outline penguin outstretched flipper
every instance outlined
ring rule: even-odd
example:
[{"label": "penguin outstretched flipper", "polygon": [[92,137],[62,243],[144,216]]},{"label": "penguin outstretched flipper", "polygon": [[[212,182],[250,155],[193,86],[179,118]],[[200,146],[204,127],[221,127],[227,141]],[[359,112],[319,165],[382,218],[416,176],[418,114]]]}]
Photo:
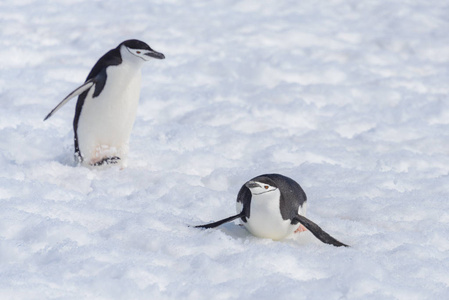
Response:
[{"label": "penguin outstretched flipper", "polygon": [[207,224],[194,226],[196,228],[205,228],[205,229],[218,227],[219,226],[223,224],[234,220],[238,218],[244,217],[245,215],[244,211],[242,211],[242,212],[236,215],[223,219],[222,220]]},{"label": "penguin outstretched flipper", "polygon": [[293,224],[297,224],[298,222],[308,229],[314,236],[324,243],[330,244],[335,246],[337,247],[346,246],[344,247],[349,247],[349,246],[345,244],[340,242],[331,236],[319,227],[318,225],[307,218],[301,215],[297,214],[294,218],[293,216],[291,223]]},{"label": "penguin outstretched flipper", "polygon": [[84,83],[84,84],[80,86],[69,94],[44,118],[44,121],[51,117],[51,116],[63,106],[71,99],[76,96],[77,96],[90,89],[95,83],[95,78],[92,78]]}]

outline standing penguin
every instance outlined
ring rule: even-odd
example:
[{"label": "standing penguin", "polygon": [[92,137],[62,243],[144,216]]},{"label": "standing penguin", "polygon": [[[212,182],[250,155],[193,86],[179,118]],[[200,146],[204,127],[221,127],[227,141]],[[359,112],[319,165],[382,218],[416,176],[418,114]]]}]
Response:
[{"label": "standing penguin", "polygon": [[325,232],[316,224],[304,216],[306,208],[306,204],[307,198],[305,193],[298,183],[288,177],[278,174],[264,174],[256,177],[245,183],[241,188],[237,197],[237,214],[222,220],[209,224],[194,226],[198,228],[213,228],[235,219],[240,218],[249,232],[258,237],[279,240],[289,236],[295,232],[303,231],[302,225],[321,241],[338,247],[347,245],[340,242]]},{"label": "standing penguin", "polygon": [[106,164],[116,164],[126,168],[127,155],[129,147],[129,138],[135,119],[140,94],[141,74],[141,68],[144,62],[152,58],[161,59],[166,58],[163,54],[155,51],[142,41],[133,39],[124,41],[101,57],[94,66],[87,77],[85,83],[73,91],[65,98],[45,117],[44,121],[50,117],[73,97],[78,96],[73,124],[75,158],[85,166],[98,166]]}]

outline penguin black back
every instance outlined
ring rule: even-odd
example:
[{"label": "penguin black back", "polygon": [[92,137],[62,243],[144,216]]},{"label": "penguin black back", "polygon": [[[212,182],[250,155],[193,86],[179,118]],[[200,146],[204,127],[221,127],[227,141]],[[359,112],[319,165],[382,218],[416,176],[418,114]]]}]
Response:
[{"label": "penguin black back", "polygon": [[[290,178],[279,174],[264,174],[249,180],[264,183],[276,187],[281,191],[280,206],[280,210],[283,220],[291,219],[295,216],[300,206],[302,206],[307,200],[306,194],[298,183]],[[250,217],[251,197],[251,193],[248,187],[244,184],[241,188],[238,194],[237,201],[242,203],[244,208],[245,216],[249,218]],[[245,222],[247,221],[245,217],[241,219]]]}]

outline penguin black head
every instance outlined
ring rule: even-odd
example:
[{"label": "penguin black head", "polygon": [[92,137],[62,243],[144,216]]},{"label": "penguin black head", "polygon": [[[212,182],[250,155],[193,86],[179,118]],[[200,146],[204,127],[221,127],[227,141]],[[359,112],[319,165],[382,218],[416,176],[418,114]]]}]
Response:
[{"label": "penguin black head", "polygon": [[150,58],[163,59],[165,58],[164,54],[158,52],[154,50],[147,44],[146,43],[136,39],[130,39],[132,40],[127,40],[121,43],[117,48],[120,49],[122,46],[126,48],[131,54],[144,60],[144,61],[148,61]]},{"label": "penguin black head", "polygon": [[259,176],[245,183],[245,186],[250,190],[252,195],[258,195],[272,192],[277,191],[278,187],[275,182],[268,177],[266,176]]}]

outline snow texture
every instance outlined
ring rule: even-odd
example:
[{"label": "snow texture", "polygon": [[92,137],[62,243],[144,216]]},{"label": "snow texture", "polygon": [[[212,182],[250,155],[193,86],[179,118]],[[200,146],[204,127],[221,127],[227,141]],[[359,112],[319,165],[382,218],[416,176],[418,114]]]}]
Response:
[{"label": "snow texture", "polygon": [[[124,1],[66,0],[62,1],[2,0],[0,10],[0,299],[449,299],[449,2],[433,0],[227,1]],[[91,170],[74,164],[72,122],[76,100],[69,103],[49,120],[42,122],[47,113],[72,90],[82,83],[99,56],[129,38],[139,38],[167,56],[164,61],[155,60],[144,65],[139,110],[131,137],[128,169]],[[187,227],[213,221],[235,214],[235,198],[243,182],[262,173],[281,173],[298,181],[308,195],[308,217],[351,248],[338,248],[319,242],[307,231],[282,242],[252,237],[237,221],[207,231]]]}]

